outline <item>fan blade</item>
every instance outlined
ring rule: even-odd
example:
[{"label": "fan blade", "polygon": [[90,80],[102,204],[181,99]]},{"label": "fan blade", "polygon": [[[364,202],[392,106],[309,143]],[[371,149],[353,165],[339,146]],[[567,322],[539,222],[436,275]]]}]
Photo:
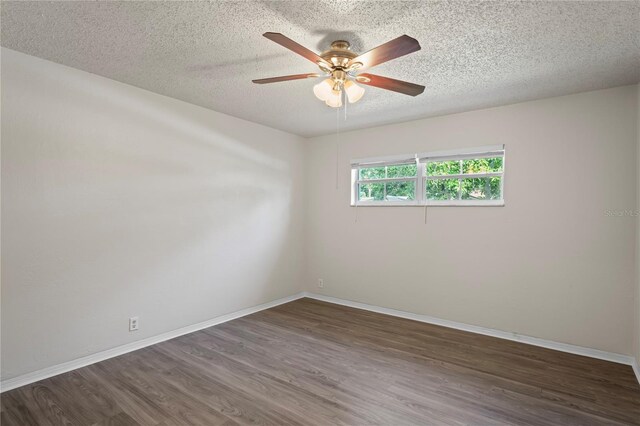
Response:
[{"label": "fan blade", "polygon": [[252,80],[253,83],[259,84],[263,84],[279,82],[286,81],[303,79],[308,78],[313,78],[321,76],[316,73],[310,73],[308,74],[300,74],[276,77]]},{"label": "fan blade", "polygon": [[280,33],[267,32],[262,35],[271,40],[296,53],[302,56],[316,64],[319,62],[322,62],[329,65],[325,60],[315,53]]},{"label": "fan blade", "polygon": [[412,96],[416,96],[424,92],[425,87],[420,85],[403,81],[376,75],[364,73],[365,74],[359,74],[356,79],[359,83],[384,89],[408,95]]},{"label": "fan blade", "polygon": [[370,68],[396,58],[412,53],[421,49],[419,42],[415,39],[406,35],[403,35],[368,51],[351,60],[349,64],[352,64],[358,62],[364,64],[360,69]]}]

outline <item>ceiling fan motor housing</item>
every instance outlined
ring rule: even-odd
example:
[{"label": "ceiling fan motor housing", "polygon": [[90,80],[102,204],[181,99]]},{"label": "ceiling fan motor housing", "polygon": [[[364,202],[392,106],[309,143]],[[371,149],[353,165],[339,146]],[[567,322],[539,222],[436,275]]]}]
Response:
[{"label": "ceiling fan motor housing", "polygon": [[351,63],[351,60],[358,56],[358,55],[350,50],[350,42],[343,40],[337,40],[331,43],[330,49],[320,54],[321,58],[328,63],[329,66],[321,61],[318,62],[319,67],[325,72],[331,74],[331,77],[334,82],[334,90],[340,91],[344,84],[348,79],[350,72],[358,68],[362,64],[358,63]]},{"label": "ceiling fan motor housing", "polygon": [[334,67],[339,68],[346,69],[351,59],[355,58],[358,55],[350,50],[350,43],[344,40],[338,40],[331,43],[330,49],[318,55]]}]

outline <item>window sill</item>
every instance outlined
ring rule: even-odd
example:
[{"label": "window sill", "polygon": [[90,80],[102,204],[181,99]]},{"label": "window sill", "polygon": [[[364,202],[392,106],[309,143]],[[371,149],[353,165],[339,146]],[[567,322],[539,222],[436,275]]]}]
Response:
[{"label": "window sill", "polygon": [[425,204],[393,202],[379,203],[372,202],[366,203],[350,204],[351,207],[426,207],[499,207],[505,207],[505,200],[491,200],[489,201],[461,201],[449,202],[445,201],[439,202],[430,202]]}]

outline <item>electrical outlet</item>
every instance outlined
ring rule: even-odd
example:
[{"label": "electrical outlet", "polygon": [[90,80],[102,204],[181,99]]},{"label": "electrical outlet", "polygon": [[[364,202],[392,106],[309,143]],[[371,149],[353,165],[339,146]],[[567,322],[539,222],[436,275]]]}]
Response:
[{"label": "electrical outlet", "polygon": [[318,279],[318,288],[324,288],[324,280],[322,279]]},{"label": "electrical outlet", "polygon": [[139,328],[139,321],[138,317],[132,317],[130,318],[129,319],[129,331],[137,331]]}]

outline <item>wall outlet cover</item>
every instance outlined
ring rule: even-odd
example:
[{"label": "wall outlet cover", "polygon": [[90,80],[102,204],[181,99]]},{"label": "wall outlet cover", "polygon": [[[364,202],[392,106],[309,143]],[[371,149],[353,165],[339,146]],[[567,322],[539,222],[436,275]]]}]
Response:
[{"label": "wall outlet cover", "polygon": [[132,317],[130,318],[129,319],[129,331],[135,331],[139,329],[139,318],[137,317]]}]

